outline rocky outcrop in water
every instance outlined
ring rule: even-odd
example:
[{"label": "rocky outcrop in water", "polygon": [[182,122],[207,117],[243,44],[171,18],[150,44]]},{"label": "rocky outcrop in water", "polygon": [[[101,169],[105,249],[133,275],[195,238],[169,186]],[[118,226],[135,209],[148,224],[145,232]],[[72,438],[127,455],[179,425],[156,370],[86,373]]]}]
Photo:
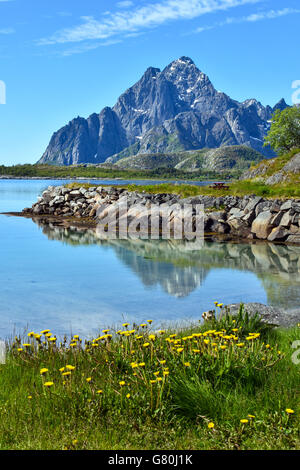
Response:
[{"label": "rocky outcrop in water", "polygon": [[[63,186],[59,187],[49,187],[32,207],[23,211],[24,215],[37,216],[51,216],[63,219],[69,218],[88,219],[95,225],[100,224],[115,210],[119,224],[125,216],[128,224],[134,220],[143,224],[147,218],[146,231],[150,230],[149,210],[150,206],[156,210],[160,220],[160,228],[163,218],[167,219],[170,224],[174,223],[183,215],[184,221],[187,216],[186,205],[192,206],[192,224],[194,228],[196,209],[197,205],[203,205],[205,210],[204,219],[204,229],[206,233],[215,233],[232,238],[267,240],[271,242],[284,242],[296,244],[300,244],[300,199],[291,199],[283,201],[278,199],[270,200],[253,195],[238,197],[229,195],[217,197],[203,195],[182,199],[176,194],[150,194],[142,192],[129,191],[124,188],[99,186],[87,188],[81,187],[74,189]],[[119,208],[126,202],[126,213],[120,215]]]},{"label": "rocky outcrop in water", "polygon": [[120,158],[119,152],[126,150],[125,156],[154,153],[168,153],[176,151],[218,147],[222,146],[245,145],[268,156],[275,155],[270,149],[263,147],[264,137],[270,126],[270,120],[274,109],[288,107],[283,99],[273,109],[269,106],[265,107],[254,98],[241,103],[232,99],[226,94],[216,90],[207,75],[198,69],[192,60],[186,56],[170,63],[163,71],[150,66],[138,82],[122,94],[113,108],[106,107],[98,114],[94,113],[86,119],[78,117],[53,134],[49,144],[39,163],[47,163],[65,165],[88,163],[99,164],[116,155],[110,162]]}]

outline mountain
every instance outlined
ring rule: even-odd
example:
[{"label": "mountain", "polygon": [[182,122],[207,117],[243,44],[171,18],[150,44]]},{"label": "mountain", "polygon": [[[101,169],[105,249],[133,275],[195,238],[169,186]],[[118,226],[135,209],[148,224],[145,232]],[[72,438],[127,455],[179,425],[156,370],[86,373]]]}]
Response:
[{"label": "mountain", "polygon": [[245,145],[268,156],[274,156],[271,150],[263,147],[263,139],[269,127],[269,122],[275,109],[288,107],[283,99],[273,109],[269,106],[265,107],[255,99],[247,100],[241,103],[232,99],[226,94],[216,90],[207,76],[197,68],[193,61],[186,56],[170,63],[163,71],[152,67],[148,68],[140,80],[121,95],[113,108],[107,107],[98,114],[93,114],[86,119],[78,117],[61,129],[54,133],[48,146],[39,163],[67,165],[85,163],[99,164],[114,156],[115,161],[121,157],[149,153],[165,153],[206,148],[217,148],[223,146]]},{"label": "mountain", "polygon": [[207,149],[188,151],[184,151],[173,153],[139,154],[125,158],[119,159],[114,166],[118,168],[127,169],[136,169],[153,170],[159,168],[173,168],[189,172],[204,170],[215,171],[220,172],[233,169],[246,170],[252,165],[259,163],[264,157],[262,154],[246,146],[226,146],[215,149]]}]

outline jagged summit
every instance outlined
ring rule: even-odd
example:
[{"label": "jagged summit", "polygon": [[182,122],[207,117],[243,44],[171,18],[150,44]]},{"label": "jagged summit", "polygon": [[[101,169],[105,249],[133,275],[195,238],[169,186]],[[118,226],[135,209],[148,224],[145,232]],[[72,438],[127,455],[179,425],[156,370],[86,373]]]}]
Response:
[{"label": "jagged summit", "polygon": [[109,158],[112,162],[121,155],[127,157],[134,154],[169,152],[235,145],[246,145],[267,155],[272,155],[271,151],[263,147],[264,137],[269,127],[269,122],[275,109],[284,109],[287,105],[283,99],[273,108],[269,106],[265,107],[255,99],[250,99],[240,103],[232,99],[224,93],[217,91],[206,74],[199,70],[191,58],[183,56],[171,62],[162,72],[159,68],[149,67],[138,82],[123,93],[112,108],[106,107],[98,114],[94,113],[87,119],[78,117],[54,134],[40,162],[68,165],[76,163],[102,163]]}]

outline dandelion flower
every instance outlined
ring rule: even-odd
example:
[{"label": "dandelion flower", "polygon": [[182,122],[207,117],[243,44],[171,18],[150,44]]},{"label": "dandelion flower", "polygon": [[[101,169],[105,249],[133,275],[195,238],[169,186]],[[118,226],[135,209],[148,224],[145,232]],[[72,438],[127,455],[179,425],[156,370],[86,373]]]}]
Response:
[{"label": "dandelion flower", "polygon": [[49,388],[53,386],[55,384],[52,382],[45,382],[44,385],[45,387]]},{"label": "dandelion flower", "polygon": [[147,321],[150,325],[153,321],[154,320],[147,320]]},{"label": "dandelion flower", "polygon": [[90,377],[86,378],[87,383],[88,382],[91,382],[92,378]]},{"label": "dandelion flower", "polygon": [[289,414],[294,414],[294,410],[293,410],[289,408],[288,407],[285,411]]},{"label": "dandelion flower", "polygon": [[249,420],[247,419],[242,419],[239,421],[243,424],[245,424],[249,422]]},{"label": "dandelion flower", "polygon": [[75,368],[75,366],[70,365],[66,365],[66,369],[70,370],[74,370]]},{"label": "dandelion flower", "polygon": [[121,386],[125,386],[126,385],[125,381],[120,381],[119,384]]},{"label": "dandelion flower", "polygon": [[126,397],[128,400],[131,396],[129,392],[126,396]]},{"label": "dandelion flower", "polygon": [[43,368],[40,370],[40,374],[43,375],[48,372],[48,369],[47,368]]},{"label": "dandelion flower", "polygon": [[99,390],[95,393],[99,394],[103,394],[103,390]]},{"label": "dandelion flower", "polygon": [[215,425],[214,424],[213,422],[209,422],[208,424],[208,428],[211,429],[213,429]]}]

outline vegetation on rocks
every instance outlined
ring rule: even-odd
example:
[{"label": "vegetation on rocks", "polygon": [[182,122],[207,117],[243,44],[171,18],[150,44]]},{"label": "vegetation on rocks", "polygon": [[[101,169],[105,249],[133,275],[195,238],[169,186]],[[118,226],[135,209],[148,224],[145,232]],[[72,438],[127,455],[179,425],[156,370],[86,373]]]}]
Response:
[{"label": "vegetation on rocks", "polygon": [[[294,351],[290,346],[299,336],[299,327],[286,330],[276,329],[264,323],[257,315],[249,317],[242,308],[235,316],[227,312],[218,319],[212,318],[209,322],[174,331],[158,329],[150,318],[139,325],[124,323],[119,330],[103,330],[96,339],[84,341],[77,335],[61,340],[47,329],[39,333],[29,332],[25,340],[17,336],[8,348],[7,363],[1,366],[0,378],[1,388],[0,404],[1,408],[0,439],[1,449],[237,449],[299,449],[299,365],[290,359]],[[224,306],[215,301],[218,318]]]}]

